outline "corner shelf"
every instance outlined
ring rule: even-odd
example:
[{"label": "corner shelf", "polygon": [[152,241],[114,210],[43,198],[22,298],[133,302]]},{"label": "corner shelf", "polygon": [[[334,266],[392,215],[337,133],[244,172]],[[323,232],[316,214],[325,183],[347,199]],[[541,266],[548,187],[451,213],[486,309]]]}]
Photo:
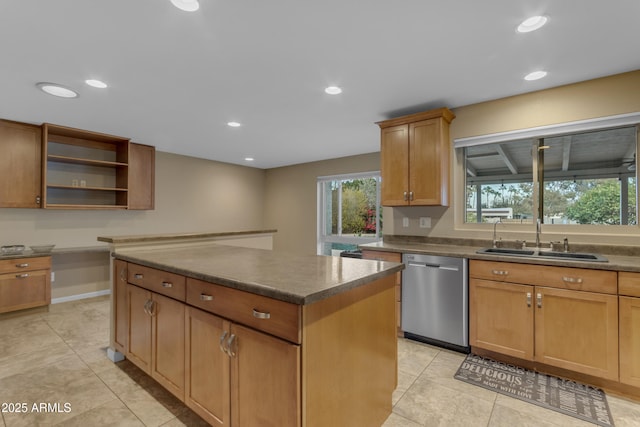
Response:
[{"label": "corner shelf", "polygon": [[46,160],[43,164],[43,180],[44,194],[43,207],[49,209],[86,209],[91,210],[128,209],[129,151],[130,140],[126,138],[45,123],[43,127],[43,156]]}]

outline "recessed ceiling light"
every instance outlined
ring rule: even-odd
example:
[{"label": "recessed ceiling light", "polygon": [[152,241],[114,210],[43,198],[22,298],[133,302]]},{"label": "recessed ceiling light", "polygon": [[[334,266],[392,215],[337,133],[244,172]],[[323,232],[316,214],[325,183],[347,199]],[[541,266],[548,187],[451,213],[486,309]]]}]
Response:
[{"label": "recessed ceiling light", "polygon": [[108,86],[108,85],[102,81],[94,79],[88,79],[84,82],[88,85],[97,88],[101,88],[101,89],[109,87]]},{"label": "recessed ceiling light", "polygon": [[241,125],[241,123],[233,121],[231,121],[227,123],[228,126],[233,127],[240,127]]},{"label": "recessed ceiling light", "polygon": [[244,160],[248,162],[250,162],[254,161],[254,158],[250,157],[246,157]]},{"label": "recessed ceiling light", "polygon": [[66,98],[74,98],[78,97],[78,93],[73,90],[63,86],[55,83],[40,82],[36,84],[38,88],[48,94],[59,97]]},{"label": "recessed ceiling light", "polygon": [[517,31],[521,33],[525,33],[537,30],[546,24],[549,18],[545,16],[534,16],[529,18],[524,21],[517,27]]},{"label": "recessed ceiling light", "polygon": [[184,11],[193,12],[193,11],[197,11],[199,8],[199,4],[198,0],[171,0],[171,3],[176,7]]},{"label": "recessed ceiling light", "polygon": [[528,74],[523,78],[528,81],[532,81],[540,79],[546,76],[548,72],[544,71],[540,70],[541,71],[535,71]]},{"label": "recessed ceiling light", "polygon": [[340,87],[334,86],[330,86],[324,89],[327,94],[333,95],[336,95],[342,93],[342,89]]}]

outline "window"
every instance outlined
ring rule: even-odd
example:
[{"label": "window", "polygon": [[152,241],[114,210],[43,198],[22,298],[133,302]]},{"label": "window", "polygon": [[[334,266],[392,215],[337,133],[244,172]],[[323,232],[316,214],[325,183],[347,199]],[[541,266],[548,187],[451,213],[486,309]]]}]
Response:
[{"label": "window", "polygon": [[572,132],[552,134],[548,129],[540,129],[540,136],[536,136],[536,130],[522,131],[529,137],[520,139],[497,138],[498,142],[490,142],[490,137],[479,143],[456,141],[456,147],[463,149],[466,174],[465,193],[465,222],[495,222],[498,218],[505,222],[532,223],[538,216],[545,224],[637,225],[636,154],[639,129],[635,123],[616,127],[579,129]]},{"label": "window", "polygon": [[355,250],[359,244],[374,242],[380,240],[382,235],[382,208],[380,204],[380,172],[370,172],[366,173],[343,175],[318,178],[318,254],[329,255],[337,255],[344,250]]}]

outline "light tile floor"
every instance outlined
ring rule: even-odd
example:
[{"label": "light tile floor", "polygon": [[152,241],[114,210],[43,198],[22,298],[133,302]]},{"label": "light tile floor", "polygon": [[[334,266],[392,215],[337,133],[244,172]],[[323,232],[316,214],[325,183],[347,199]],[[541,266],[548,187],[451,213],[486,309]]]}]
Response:
[{"label": "light tile floor", "polygon": [[[91,299],[52,305],[47,312],[0,316],[0,402],[2,409],[0,427],[65,426],[163,426],[207,426],[199,417],[128,361],[113,363],[106,358],[109,330],[109,297]],[[402,339],[399,343],[399,385],[393,396],[393,413],[385,423],[384,427],[445,426],[577,426],[590,424],[455,380],[453,375],[464,358],[461,354]],[[619,398],[607,396],[617,427],[640,426],[640,404]],[[26,411],[17,412],[24,402]]]}]

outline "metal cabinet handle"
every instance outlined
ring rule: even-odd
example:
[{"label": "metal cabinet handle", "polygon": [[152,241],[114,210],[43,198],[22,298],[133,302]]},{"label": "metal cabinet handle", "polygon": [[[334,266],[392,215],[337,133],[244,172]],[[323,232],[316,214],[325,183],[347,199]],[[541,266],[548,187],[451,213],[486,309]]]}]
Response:
[{"label": "metal cabinet handle", "polygon": [[18,278],[25,278],[29,277],[29,274],[27,273],[23,273],[25,274],[16,274],[15,277]]},{"label": "metal cabinet handle", "polygon": [[501,276],[505,276],[508,275],[508,271],[506,270],[492,270],[492,274]]},{"label": "metal cabinet handle", "polygon": [[172,288],[173,286],[174,285],[170,282],[165,282],[163,281],[161,285],[163,286],[161,287],[168,288]]},{"label": "metal cabinet handle", "polygon": [[408,195],[406,191],[403,194],[403,200],[406,201],[408,200]]},{"label": "metal cabinet handle", "polygon": [[573,277],[563,276],[562,279],[565,283],[578,284],[579,284],[583,283],[583,279],[579,277]]},{"label": "metal cabinet handle", "polygon": [[532,296],[531,292],[527,292],[526,295],[526,297],[527,307],[531,307],[532,301]]},{"label": "metal cabinet handle", "polygon": [[228,334],[228,332],[226,331],[224,331],[220,338],[219,343],[220,350],[226,354],[229,355],[229,354],[224,345],[225,344],[225,340]]},{"label": "metal cabinet handle", "polygon": [[236,338],[235,334],[231,334],[227,341],[227,345],[228,353],[230,357],[234,357],[236,356],[236,352],[235,347],[236,347],[235,343]]},{"label": "metal cabinet handle", "polygon": [[150,313],[149,313],[152,317],[156,315],[156,310],[157,304],[155,301],[151,300],[150,302],[149,309]]},{"label": "metal cabinet handle", "polygon": [[25,268],[29,267],[29,264],[27,263],[19,263],[21,264],[16,264],[16,267],[19,268]]},{"label": "metal cabinet handle", "polygon": [[144,305],[143,308],[144,312],[148,315],[151,315],[150,308],[149,308],[151,301],[152,300],[147,300]]},{"label": "metal cabinet handle", "polygon": [[126,281],[127,277],[126,276],[126,268],[121,268],[120,271],[119,276],[122,281]]},{"label": "metal cabinet handle", "polygon": [[409,200],[412,201],[414,200],[414,196],[413,191],[410,191],[409,194]]},{"label": "metal cabinet handle", "polygon": [[270,319],[270,312],[263,312],[259,311],[254,308],[253,311],[253,317],[260,319]]},{"label": "metal cabinet handle", "polygon": [[200,300],[203,301],[211,301],[215,298],[211,295],[203,294],[200,294]]},{"label": "metal cabinet handle", "polygon": [[143,274],[137,273],[135,275],[134,273],[134,278],[137,279],[142,279],[144,278]]},{"label": "metal cabinet handle", "polygon": [[542,295],[541,293],[537,293],[536,297],[537,299],[537,306],[538,308],[542,308]]}]

